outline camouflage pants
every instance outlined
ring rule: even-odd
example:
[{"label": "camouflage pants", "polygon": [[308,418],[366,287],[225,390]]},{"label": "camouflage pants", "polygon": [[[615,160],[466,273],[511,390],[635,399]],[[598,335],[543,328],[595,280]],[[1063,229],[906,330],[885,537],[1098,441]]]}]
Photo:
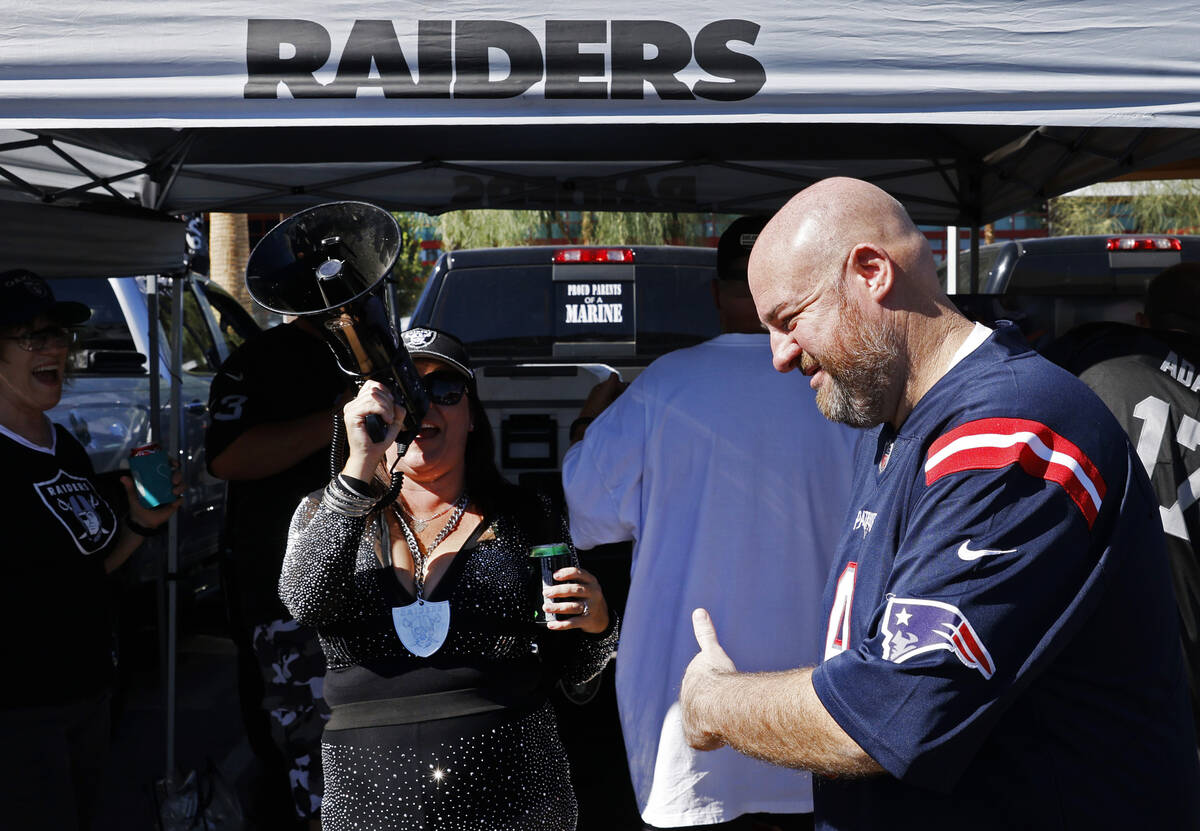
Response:
[{"label": "camouflage pants", "polygon": [[330,712],[322,697],[325,660],[314,632],[292,620],[277,620],[254,626],[253,647],[264,682],[263,708],[268,714],[272,736],[287,761],[294,805],[298,817],[304,820],[318,816],[323,790],[323,782],[320,745],[324,724]]}]

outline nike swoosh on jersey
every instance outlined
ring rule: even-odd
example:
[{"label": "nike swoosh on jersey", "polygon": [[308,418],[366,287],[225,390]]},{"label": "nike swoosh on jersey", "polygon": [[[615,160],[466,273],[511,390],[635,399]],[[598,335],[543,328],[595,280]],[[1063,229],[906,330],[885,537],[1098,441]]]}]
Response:
[{"label": "nike swoosh on jersey", "polygon": [[967,540],[962,543],[959,548],[957,553],[959,558],[965,561],[974,561],[986,556],[1010,553],[1014,553],[1017,549],[998,550],[996,549],[980,549],[976,550],[969,547],[971,541]]}]

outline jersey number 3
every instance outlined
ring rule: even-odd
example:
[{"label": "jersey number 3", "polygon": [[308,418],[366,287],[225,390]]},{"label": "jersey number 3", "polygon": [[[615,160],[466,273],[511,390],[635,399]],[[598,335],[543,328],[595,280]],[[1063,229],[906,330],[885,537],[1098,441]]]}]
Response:
[{"label": "jersey number 3", "polygon": [[238,420],[242,417],[244,404],[248,400],[248,396],[241,394],[235,394],[222,397],[215,408],[211,412],[213,420],[228,421]]},{"label": "jersey number 3", "polygon": [[849,562],[838,579],[836,591],[829,618],[824,656],[825,661],[846,649],[850,639],[851,615],[857,568],[856,562]]},{"label": "jersey number 3", "polygon": [[[1160,448],[1170,417],[1170,404],[1154,396],[1148,396],[1140,401],[1133,409],[1133,416],[1143,422],[1136,443],[1136,452],[1148,475],[1152,476]],[[1159,506],[1164,531],[1173,536],[1190,541],[1183,514],[1200,498],[1200,469],[1196,469],[1178,486],[1176,502],[1171,507]],[[1180,421],[1176,436],[1176,443],[1193,452],[1200,444],[1200,422],[1185,414]]]}]

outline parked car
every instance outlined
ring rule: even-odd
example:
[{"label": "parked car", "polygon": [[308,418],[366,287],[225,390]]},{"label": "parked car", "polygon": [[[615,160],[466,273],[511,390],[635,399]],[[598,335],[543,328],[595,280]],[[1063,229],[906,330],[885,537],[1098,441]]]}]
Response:
[{"label": "parked car", "polygon": [[[177,284],[183,291],[183,372],[180,378],[184,419],[181,438],[183,474],[187,489],[179,516],[179,571],[194,574],[218,552],[226,485],[207,473],[204,450],[209,385],[217,369],[233,348],[259,329],[252,317],[227,293],[198,273],[189,273],[177,283],[165,277],[61,278],[51,281],[57,299],[83,302],[93,310],[90,320],[83,325],[69,361],[69,376],[60,404],[48,413],[51,419],[66,426],[82,442],[98,472],[114,472],[128,467],[129,450],[149,441],[150,400],[148,367],[150,321],[146,292],[147,280],[157,279],[160,361],[157,370],[162,411],[162,443],[165,447],[170,421],[170,359],[173,340],[172,295]],[[128,579],[148,582],[160,572],[165,538],[151,538],[123,571]],[[207,580],[188,586],[193,592],[215,588],[215,581]]]},{"label": "parked car", "polygon": [[[1031,343],[1040,348],[1081,323],[1104,320],[1132,323],[1136,312],[1141,311],[1147,284],[1161,270],[1184,261],[1200,261],[1200,236],[1157,234],[1142,235],[1124,234],[1035,238],[980,246],[978,290],[970,295],[969,253],[959,252],[956,303],[971,317],[988,322],[1003,318],[1019,323]],[[944,281],[947,268],[943,265],[939,271]]]}]

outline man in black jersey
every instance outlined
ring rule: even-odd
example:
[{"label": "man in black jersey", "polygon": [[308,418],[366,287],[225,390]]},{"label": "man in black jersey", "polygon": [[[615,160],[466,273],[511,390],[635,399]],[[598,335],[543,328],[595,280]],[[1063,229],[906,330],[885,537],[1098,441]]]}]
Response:
[{"label": "man in black jersey", "polygon": [[1070,331],[1047,351],[1048,356],[1080,377],[1102,398],[1127,431],[1158,497],[1169,553],[1196,723],[1200,725],[1200,506],[1197,502],[1200,491],[1200,263],[1181,263],[1163,271],[1149,284],[1143,312],[1137,315],[1138,326],[1115,323],[1089,323]]},{"label": "man in black jersey", "polygon": [[290,792],[291,807],[262,808],[276,815],[264,819],[271,828],[284,828],[289,821],[317,828],[322,790],[320,738],[328,710],[320,696],[325,663],[314,633],[293,621],[279,600],[277,587],[291,516],[302,498],[328,482],[333,419],[352,384],[311,322],[302,317],[267,330],[246,342],[224,362],[210,389],[211,424],[205,443],[210,473],[229,482],[225,522],[226,555],[222,563],[222,582],[239,660],[239,686],[243,718],[251,744],[263,764],[263,794],[281,804]]}]

